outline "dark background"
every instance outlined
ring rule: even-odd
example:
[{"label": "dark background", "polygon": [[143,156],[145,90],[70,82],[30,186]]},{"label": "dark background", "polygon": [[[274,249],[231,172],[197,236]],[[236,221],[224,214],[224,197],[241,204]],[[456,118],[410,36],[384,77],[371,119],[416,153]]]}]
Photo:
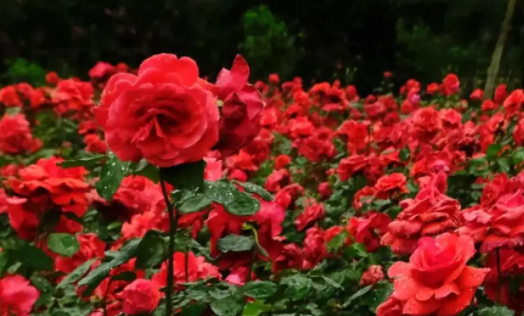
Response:
[{"label": "dark background", "polygon": [[[24,79],[38,81],[41,75],[40,69],[55,70],[62,76],[75,75],[85,78],[88,70],[99,60],[115,63],[124,62],[135,67],[145,58],[158,52],[169,52],[192,57],[198,62],[202,75],[216,76],[221,67],[230,66],[236,52],[241,52],[250,62],[253,79],[265,79],[269,73],[278,72],[283,80],[299,75],[308,83],[339,78],[344,84],[355,83],[361,92],[369,92],[379,84],[384,71],[394,71],[397,84],[414,77],[426,84],[432,81],[440,81],[444,74],[450,71],[456,72],[466,87],[482,86],[507,6],[506,0],[211,0],[0,0],[0,51],[2,82]],[[524,1],[519,1],[512,20],[512,26],[503,55],[499,80],[506,81],[515,86],[521,86],[524,66]]]}]

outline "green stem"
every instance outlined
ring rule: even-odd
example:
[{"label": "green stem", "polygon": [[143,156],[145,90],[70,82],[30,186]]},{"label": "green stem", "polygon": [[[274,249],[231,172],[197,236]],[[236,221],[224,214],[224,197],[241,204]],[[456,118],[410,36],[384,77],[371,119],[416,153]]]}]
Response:
[{"label": "green stem", "polygon": [[169,222],[169,232],[168,255],[168,267],[167,276],[166,299],[166,316],[171,316],[173,312],[172,300],[171,299],[173,291],[174,285],[174,257],[175,235],[178,228],[180,213],[175,210],[169,199],[169,196],[166,187],[165,183],[165,179],[163,179],[162,172],[160,172],[160,182],[162,190],[163,195],[165,200],[168,212]]}]

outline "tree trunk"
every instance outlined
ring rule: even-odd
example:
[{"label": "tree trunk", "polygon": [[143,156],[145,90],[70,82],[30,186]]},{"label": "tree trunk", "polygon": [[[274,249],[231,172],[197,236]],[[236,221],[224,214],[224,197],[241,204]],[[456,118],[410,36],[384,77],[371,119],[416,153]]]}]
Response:
[{"label": "tree trunk", "polygon": [[510,28],[511,21],[515,8],[516,4],[516,0],[509,0],[507,9],[505,17],[503,22],[492,58],[488,71],[486,83],[484,91],[486,98],[492,98],[495,87],[495,81],[499,72],[500,64],[506,39],[508,35]]}]

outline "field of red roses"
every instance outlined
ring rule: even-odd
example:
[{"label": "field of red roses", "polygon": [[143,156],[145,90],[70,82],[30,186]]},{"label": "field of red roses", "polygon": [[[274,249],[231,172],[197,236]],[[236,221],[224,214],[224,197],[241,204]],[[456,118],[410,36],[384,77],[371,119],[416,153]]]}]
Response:
[{"label": "field of red roses", "polygon": [[374,95],[360,96],[356,87],[324,82],[306,88],[299,77],[283,83],[275,73],[265,82],[249,83],[249,65],[238,55],[230,69],[222,69],[215,83],[203,78],[194,59],[161,53],[144,60],[137,69],[100,62],[89,71],[90,82],[47,73],[47,86],[35,87],[23,82],[0,88],[0,316],[216,315],[220,316],[299,315],[397,316],[404,315],[462,315],[501,316],[520,315],[524,308],[524,90],[508,91],[502,83],[490,99],[480,89],[463,100],[458,76],[449,73],[441,82],[425,86],[413,79],[394,92],[389,71]]}]

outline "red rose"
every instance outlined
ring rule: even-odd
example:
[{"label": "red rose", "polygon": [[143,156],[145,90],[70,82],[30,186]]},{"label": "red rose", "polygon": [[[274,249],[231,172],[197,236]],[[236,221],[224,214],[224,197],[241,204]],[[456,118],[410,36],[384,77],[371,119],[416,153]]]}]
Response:
[{"label": "red rose", "polygon": [[429,95],[433,95],[436,92],[438,91],[438,84],[436,83],[432,83],[428,85],[426,89],[426,93],[431,94]]},{"label": "red rose", "polygon": [[45,78],[48,85],[49,85],[53,86],[57,84],[60,79],[56,72],[52,71],[47,73]]},{"label": "red rose", "polygon": [[405,175],[401,173],[392,173],[392,174],[381,176],[383,177],[379,178],[375,185],[375,197],[381,199],[387,199],[395,194],[402,194],[410,192],[406,189],[407,181]]},{"label": "red rose", "polygon": [[22,102],[19,95],[14,86],[7,86],[5,87],[0,89],[0,103],[1,103],[8,107],[20,107],[22,106]]},{"label": "red rose", "polygon": [[79,112],[82,113],[91,111],[93,104],[93,99],[94,91],[92,85],[88,82],[84,82],[73,79],[68,79],[59,81],[56,88],[51,92],[51,99],[55,106],[55,112],[59,115],[64,115],[71,112],[75,113]]},{"label": "red rose", "polygon": [[302,268],[306,270],[312,269],[326,257],[327,253],[327,249],[325,243],[324,234],[321,229],[315,226],[316,227],[309,228],[306,232],[306,236],[303,243],[303,248],[302,253],[304,261],[302,263]]},{"label": "red rose", "polygon": [[475,101],[482,101],[484,97],[484,91],[481,89],[476,89],[471,93],[470,98],[471,99]]},{"label": "red rose", "polygon": [[500,84],[495,90],[493,101],[494,103],[499,105],[504,103],[505,100],[507,96],[507,86],[504,84]]},{"label": "red rose", "polygon": [[[214,277],[215,278],[221,279],[221,276],[218,270],[218,268],[210,263],[206,262],[204,257],[200,256],[197,257],[193,252],[189,251],[187,254],[182,252],[176,252],[173,257],[175,262],[174,271],[174,277],[175,283],[186,283],[186,272],[188,273],[187,280],[190,282],[194,282],[198,280]],[[167,268],[168,264],[166,260],[161,266],[161,270],[152,276],[152,281],[156,283],[161,287],[167,286]],[[188,256],[186,261],[186,255]]]},{"label": "red rose", "polygon": [[264,105],[259,93],[253,85],[248,85],[249,67],[247,63],[241,55],[237,55],[233,63],[232,70],[222,69],[218,76],[216,84],[218,99],[223,102],[221,116],[219,124],[219,140],[215,147],[225,156],[230,155],[243,146],[258,134],[260,126],[259,122]]},{"label": "red rose", "polygon": [[522,119],[520,119],[513,132],[513,138],[516,144],[520,146],[524,144],[524,118]]},{"label": "red rose", "polygon": [[312,205],[307,206],[304,210],[296,219],[294,223],[296,226],[298,231],[302,231],[310,224],[317,220],[321,219],[325,215],[325,210],[322,203],[317,203],[313,202]]},{"label": "red rose", "polygon": [[517,89],[512,92],[507,98],[504,102],[503,104],[506,115],[508,117],[515,115],[520,111],[521,111],[521,107],[524,102],[524,90],[520,89]]},{"label": "red rose", "polygon": [[136,315],[153,312],[157,306],[162,296],[158,285],[154,282],[144,279],[137,279],[126,286],[123,290],[122,296],[124,300],[123,305],[123,312],[129,315]]},{"label": "red rose", "polygon": [[140,66],[137,76],[127,73],[119,73],[111,77],[102,95],[101,102],[95,113],[99,124],[103,127],[109,147],[122,161],[139,161],[142,157],[158,167],[167,167],[200,160],[218,140],[218,126],[219,112],[214,98],[210,93],[197,84],[198,68],[194,60],[184,57],[179,59],[173,54],[159,54],[146,59]]},{"label": "red rose", "polygon": [[424,188],[420,191],[414,199],[407,199],[400,202],[403,211],[399,214],[395,220],[388,225],[388,231],[383,237],[381,243],[385,245],[390,245],[393,252],[397,254],[410,254],[415,250],[419,239],[424,236],[433,236],[445,232],[453,231],[461,226],[461,220],[459,215],[460,205],[458,201],[445,195],[440,192],[435,183]]},{"label": "red rose", "polygon": [[389,297],[387,300],[377,307],[376,314],[378,316],[401,316],[403,315],[402,310],[402,306],[400,301],[393,297]]},{"label": "red rose", "polygon": [[291,157],[287,155],[280,155],[275,158],[275,169],[281,169],[287,166],[291,161]]},{"label": "red rose", "polygon": [[347,181],[354,174],[358,172],[363,170],[364,168],[368,166],[368,161],[367,157],[360,155],[352,155],[341,160],[338,167],[337,171],[339,175],[341,181]]},{"label": "red rose", "polygon": [[368,252],[374,252],[379,248],[381,237],[388,231],[388,225],[391,221],[390,217],[383,213],[378,213],[370,212],[361,217],[352,217],[348,223],[348,229],[350,233],[355,239],[356,242],[364,244]]},{"label": "red rose", "polygon": [[417,110],[412,117],[412,124],[411,128],[413,136],[423,142],[429,141],[439,132],[442,127],[439,112],[432,107],[428,107]]},{"label": "red rose", "polygon": [[103,80],[108,78],[116,72],[116,68],[112,65],[109,63],[100,61],[98,62],[97,62],[95,66],[89,70],[88,74],[91,79],[98,80]]},{"label": "red rose", "polygon": [[329,182],[323,182],[318,185],[317,189],[322,199],[328,199],[332,194],[333,193],[331,188]]},{"label": "red rose", "polygon": [[454,74],[448,74],[444,79],[442,84],[440,85],[439,89],[441,94],[445,96],[450,96],[459,92],[460,88],[460,82],[458,76]]},{"label": "red rose", "polygon": [[372,265],[368,267],[368,268],[364,273],[361,278],[360,282],[360,286],[365,286],[374,284],[384,279],[385,277],[382,267],[379,265]]},{"label": "red rose", "polygon": [[34,287],[25,279],[21,276],[15,275],[13,276],[8,276],[0,280],[0,315],[29,316],[32,309],[40,294],[38,290]]},{"label": "red rose", "polygon": [[467,262],[476,254],[473,240],[466,236],[459,236],[447,233],[438,236],[434,239],[427,237],[421,239],[415,252],[411,255],[409,263],[399,261],[393,264],[388,272],[389,277],[395,279],[393,297],[403,302],[402,313],[408,315],[424,315],[451,316],[456,315],[470,305],[476,290],[483,282],[490,269],[480,269],[467,266]]},{"label": "red rose", "polygon": [[31,133],[29,123],[23,114],[18,114],[13,116],[5,115],[0,122],[0,150],[5,154],[23,154],[28,152],[31,153],[37,151],[43,145],[39,139],[34,139]]}]

